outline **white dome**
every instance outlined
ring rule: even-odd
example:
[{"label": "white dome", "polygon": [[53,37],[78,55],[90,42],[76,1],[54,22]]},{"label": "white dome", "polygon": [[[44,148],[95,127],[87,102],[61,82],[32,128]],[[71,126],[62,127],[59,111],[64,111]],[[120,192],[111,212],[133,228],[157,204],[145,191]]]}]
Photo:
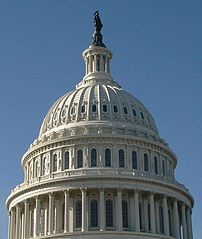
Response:
[{"label": "white dome", "polygon": [[[158,135],[158,131],[152,116],[143,104],[136,98],[119,87],[114,84],[110,84],[107,82],[99,82],[96,81],[90,85],[79,88],[65,95],[56,101],[47,114],[42,124],[39,136],[47,135],[54,131],[55,132],[62,129],[68,129],[72,127],[76,127],[88,125],[90,124],[122,126],[147,132],[154,135]],[[77,123],[81,121],[81,125]]]}]

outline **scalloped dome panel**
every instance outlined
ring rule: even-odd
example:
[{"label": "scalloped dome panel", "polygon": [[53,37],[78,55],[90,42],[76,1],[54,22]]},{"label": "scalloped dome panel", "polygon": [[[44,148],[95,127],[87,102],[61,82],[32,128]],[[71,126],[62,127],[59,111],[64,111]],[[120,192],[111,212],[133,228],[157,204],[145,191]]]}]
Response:
[{"label": "scalloped dome panel", "polygon": [[144,131],[148,131],[153,134],[158,135],[158,131],[156,125],[152,116],[143,104],[136,98],[130,94],[118,87],[112,85],[106,84],[93,84],[88,86],[77,89],[71,92],[64,95],[64,96],[57,100],[55,104],[51,107],[42,124],[40,131],[39,137],[45,134],[48,135],[50,132],[55,131],[59,128],[68,128],[72,127],[73,123],[77,123],[77,126],[79,126],[78,122],[83,122],[82,125],[88,124],[88,126],[90,122],[96,121],[97,123],[102,122],[102,123],[120,125],[120,123],[129,127],[136,128]]}]

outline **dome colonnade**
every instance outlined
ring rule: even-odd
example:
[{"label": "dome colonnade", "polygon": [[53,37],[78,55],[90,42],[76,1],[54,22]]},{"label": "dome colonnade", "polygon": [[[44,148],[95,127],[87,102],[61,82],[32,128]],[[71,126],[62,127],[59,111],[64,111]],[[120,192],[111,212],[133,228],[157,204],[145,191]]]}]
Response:
[{"label": "dome colonnade", "polygon": [[[9,212],[9,239],[47,238],[76,239],[102,238],[111,239],[164,238],[193,239],[191,218],[193,203],[193,199],[188,190],[181,184],[176,181],[174,173],[177,163],[177,157],[165,141],[160,137],[154,120],[151,114],[141,102],[130,94],[124,91],[116,81],[110,76],[110,61],[113,53],[103,45],[101,33],[97,29],[93,36],[94,42],[82,53],[86,66],[86,73],[82,81],[76,85],[76,89],[58,99],[48,112],[43,121],[38,138],[31,144],[29,149],[24,155],[21,162],[25,175],[24,182],[16,187],[7,198],[7,208]],[[102,25],[98,25],[100,30]]]}]

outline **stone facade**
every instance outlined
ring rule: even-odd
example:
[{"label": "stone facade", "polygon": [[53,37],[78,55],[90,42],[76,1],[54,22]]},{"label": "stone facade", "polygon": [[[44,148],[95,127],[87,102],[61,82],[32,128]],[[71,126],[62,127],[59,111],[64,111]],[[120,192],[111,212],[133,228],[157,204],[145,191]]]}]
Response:
[{"label": "stone facade", "polygon": [[9,239],[47,238],[76,239],[104,238],[108,239],[163,238],[174,238],[193,239],[192,230],[191,215],[193,204],[193,199],[188,190],[181,184],[175,180],[174,173],[177,162],[176,156],[165,141],[161,139],[152,116],[140,101],[128,93],[122,90],[118,83],[113,80],[110,74],[110,61],[112,57],[112,53],[108,48],[92,45],[82,53],[86,66],[86,74],[82,81],[77,85],[75,90],[63,96],[51,107],[42,124],[39,135],[22,158],[22,165],[25,175],[24,182],[16,187],[7,198],[7,206],[9,214]]}]

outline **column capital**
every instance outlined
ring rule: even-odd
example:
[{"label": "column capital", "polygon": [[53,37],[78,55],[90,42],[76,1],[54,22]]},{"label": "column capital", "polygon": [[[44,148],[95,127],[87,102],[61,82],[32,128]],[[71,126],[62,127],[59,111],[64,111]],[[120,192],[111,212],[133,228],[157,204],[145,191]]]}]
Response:
[{"label": "column capital", "polygon": [[122,192],[123,188],[121,187],[117,187],[117,192]]},{"label": "column capital", "polygon": [[150,191],[149,196],[154,196],[155,194],[155,192],[154,191]]},{"label": "column capital", "polygon": [[66,189],[62,192],[64,192],[64,194],[69,194],[70,193],[70,189]]},{"label": "column capital", "polygon": [[139,194],[140,190],[136,189],[134,189],[134,193],[135,193]]},{"label": "column capital", "polygon": [[86,193],[87,189],[87,187],[81,187],[80,189],[82,193]]},{"label": "column capital", "polygon": [[105,191],[104,187],[100,187],[99,190],[100,192],[104,192]]},{"label": "column capital", "polygon": [[34,199],[39,200],[40,198],[40,196],[38,195],[34,197],[36,198]]},{"label": "column capital", "polygon": [[54,193],[53,192],[49,192],[51,193],[48,193],[49,197],[54,197]]}]

